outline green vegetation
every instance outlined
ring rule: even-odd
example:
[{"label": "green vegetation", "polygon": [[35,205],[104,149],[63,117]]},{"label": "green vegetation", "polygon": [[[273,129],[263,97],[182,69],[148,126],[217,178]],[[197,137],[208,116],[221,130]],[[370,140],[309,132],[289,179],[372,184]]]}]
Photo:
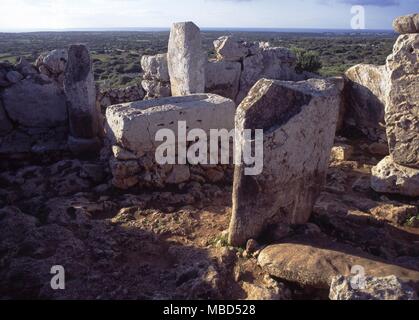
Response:
[{"label": "green vegetation", "polygon": [[295,48],[292,48],[293,53],[295,54],[297,58],[297,62],[296,71],[301,73],[301,72],[305,71],[309,72],[316,73],[321,69],[322,65],[319,55],[315,52],[311,51],[308,51],[304,49],[293,47]]},{"label": "green vegetation", "polygon": [[[95,79],[101,87],[114,87],[130,85],[141,81],[141,73],[140,60],[142,55],[147,54],[151,55],[166,52],[169,33],[165,32],[42,32],[38,33],[0,33],[0,61],[8,61],[15,64],[19,56],[23,56],[32,63],[40,54],[58,48],[65,48],[74,43],[86,43],[92,52]],[[238,40],[249,41],[269,41],[272,45],[290,48],[298,48],[299,58],[299,68],[326,76],[333,76],[341,74],[350,67],[359,63],[384,64],[386,58],[391,52],[396,36],[392,33],[347,33],[337,34],[328,32],[316,33],[296,33],[254,32],[209,31],[203,33],[203,44],[209,55],[213,54],[213,41],[222,35],[233,34]]]}]

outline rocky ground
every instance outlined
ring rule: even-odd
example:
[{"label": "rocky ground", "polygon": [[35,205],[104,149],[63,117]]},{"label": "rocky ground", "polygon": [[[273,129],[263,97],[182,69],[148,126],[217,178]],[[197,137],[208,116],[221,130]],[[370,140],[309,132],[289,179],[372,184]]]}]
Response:
[{"label": "rocky ground", "polygon": [[[384,261],[393,267],[419,271],[419,224],[417,199],[381,195],[371,190],[369,183],[371,168],[385,156],[386,151],[382,145],[372,145],[364,141],[338,138],[329,171],[327,184],[318,200],[309,224],[267,233],[263,240],[249,241],[247,248],[232,248],[227,246],[227,231],[231,212],[231,185],[204,185],[194,181],[178,189],[131,194],[113,189],[108,182],[110,178],[108,170],[100,161],[63,160],[53,164],[29,165],[19,168],[3,170],[0,176],[0,298],[95,299],[304,299],[328,299],[329,292],[324,284],[308,279],[320,265],[308,265],[295,281],[288,281],[287,276],[277,278],[270,276],[276,272],[258,266],[258,256],[263,246],[276,242],[287,246],[283,257],[297,249],[296,244],[312,246],[319,241],[334,247],[340,254],[339,259],[345,260],[349,247],[358,250],[370,260]],[[54,291],[50,286],[52,265],[63,265],[66,272],[66,290]]]}]

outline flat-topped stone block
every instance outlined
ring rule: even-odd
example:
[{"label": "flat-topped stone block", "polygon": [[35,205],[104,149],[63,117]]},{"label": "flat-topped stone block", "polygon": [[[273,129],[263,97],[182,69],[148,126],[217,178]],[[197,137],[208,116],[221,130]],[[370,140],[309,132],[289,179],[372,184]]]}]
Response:
[{"label": "flat-topped stone block", "polygon": [[183,97],[171,97],[145,101],[141,101],[111,106],[107,109],[106,117],[108,126],[107,133],[108,138],[115,144],[134,152],[140,154],[154,150],[161,142],[155,142],[155,135],[161,129],[170,129],[177,134],[178,128],[178,121],[186,121],[188,129],[200,128],[207,132],[211,129],[226,129],[230,130],[234,128],[235,103],[231,100],[214,94],[197,94]]}]

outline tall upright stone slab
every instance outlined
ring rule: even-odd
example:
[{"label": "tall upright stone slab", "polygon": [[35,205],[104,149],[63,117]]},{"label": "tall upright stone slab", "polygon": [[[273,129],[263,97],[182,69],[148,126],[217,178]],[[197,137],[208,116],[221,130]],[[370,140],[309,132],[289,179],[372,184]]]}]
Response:
[{"label": "tall upright stone slab", "polygon": [[391,155],[382,160],[372,171],[371,186],[376,192],[397,194],[414,197],[419,196],[419,71],[419,43],[418,14],[415,14],[396,18],[393,24],[396,32],[403,33],[398,38],[393,48],[393,53],[387,59],[386,67],[388,74],[388,91],[385,112],[386,130]]},{"label": "tall upright stone slab", "polygon": [[388,57],[387,62],[387,67],[389,74],[389,91],[385,117],[390,151],[395,162],[401,165],[419,169],[419,33],[413,34],[400,35],[393,49],[393,54]]},{"label": "tall upright stone slab", "polygon": [[96,91],[90,54],[86,46],[82,45],[71,45],[68,52],[68,59],[65,72],[65,83],[64,83],[69,115],[69,123],[70,131],[69,146],[74,153],[82,154],[87,152],[90,153],[98,149],[100,145],[98,137],[100,125],[99,117],[100,115],[96,105]]},{"label": "tall upright stone slab", "polygon": [[235,124],[239,134],[246,129],[264,129],[263,143],[264,165],[262,174],[255,176],[246,176],[245,165],[236,165],[233,189],[233,212],[230,228],[230,243],[235,246],[244,245],[248,239],[259,237],[267,227],[278,224],[302,224],[308,221],[315,201],[325,180],[329,157],[334,140],[339,108],[339,90],[333,83],[325,80],[315,79],[299,82],[291,82],[261,79],[255,85],[237,109]]},{"label": "tall upright stone slab", "polygon": [[202,48],[202,42],[200,30],[193,22],[174,23],[171,29],[168,47],[168,64],[172,93],[173,96],[181,96],[198,93],[203,93],[205,89],[205,70],[206,56]]}]

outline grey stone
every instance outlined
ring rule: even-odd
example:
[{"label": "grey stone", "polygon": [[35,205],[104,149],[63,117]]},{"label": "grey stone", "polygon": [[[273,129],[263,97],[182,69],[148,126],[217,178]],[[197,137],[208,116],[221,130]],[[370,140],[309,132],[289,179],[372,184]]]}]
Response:
[{"label": "grey stone", "polygon": [[239,62],[221,61],[209,61],[206,65],[206,69],[205,73],[206,77],[206,92],[217,94],[235,100],[239,90],[240,77],[241,73],[241,65]]},{"label": "grey stone", "polygon": [[295,69],[296,61],[296,57],[289,49],[280,47],[261,47],[259,53],[245,58],[243,62],[243,69],[240,82],[240,91],[236,100],[238,104],[246,97],[249,91],[257,81],[263,78],[266,78],[278,80],[295,80],[296,76]]},{"label": "grey stone", "polygon": [[170,33],[168,48],[168,57],[167,55],[172,94],[174,96],[180,96],[198,93],[203,93],[205,89],[205,69],[206,55],[202,48],[202,43],[200,29],[192,22],[174,23]]},{"label": "grey stone", "polygon": [[67,96],[67,101],[69,113],[70,127],[70,133],[74,138],[87,139],[93,139],[98,135],[100,126],[99,117],[100,112],[97,108],[96,103],[96,91],[90,55],[88,49],[83,45],[73,45],[69,47],[68,56],[68,61],[66,65],[65,76],[65,92]]},{"label": "grey stone", "polygon": [[[230,244],[237,246],[244,245],[248,239],[259,237],[265,228],[273,224],[302,224],[308,221],[315,201],[325,180],[330,154],[334,139],[339,108],[339,91],[334,84],[325,80],[312,79],[300,82],[291,82],[262,79],[253,87],[236,112],[236,130],[240,136],[245,129],[264,129],[263,148],[264,165],[262,174],[254,176],[246,176],[246,165],[236,165],[234,177],[233,194],[233,210],[230,228]],[[242,145],[247,142],[243,138]]]},{"label": "grey stone", "polygon": [[416,14],[412,14],[398,17],[393,21],[393,27],[395,31],[401,34],[418,33],[419,33],[419,13],[414,13]]},{"label": "grey stone", "polygon": [[414,197],[419,197],[419,170],[403,166],[396,163],[391,155],[383,159],[377,166],[372,169],[371,186],[376,192],[384,193],[397,194]]},{"label": "grey stone", "polygon": [[367,136],[371,140],[376,142],[379,138],[381,133],[385,133],[384,116],[387,95],[388,79],[388,74],[385,66],[378,66],[366,64],[359,64],[345,71],[346,82],[345,89],[345,114],[344,121],[346,125],[354,127]]},{"label": "grey stone", "polygon": [[387,67],[389,74],[389,89],[388,102],[386,107],[385,120],[390,151],[395,162],[401,165],[419,169],[419,72],[419,34],[400,35],[393,48],[393,54],[388,57],[387,62]]},{"label": "grey stone", "polygon": [[10,118],[15,122],[23,126],[30,127],[55,127],[64,125],[67,121],[67,109],[65,96],[56,84],[43,82],[44,80],[37,78],[25,79],[12,86],[5,89],[3,95],[3,100],[4,106]]},{"label": "grey stone", "polygon": [[396,277],[393,274],[392,276],[377,278],[379,277],[367,277],[358,281],[358,279],[350,276],[349,277],[339,276],[334,278],[331,285],[329,298],[332,300],[398,300],[417,300],[418,298],[414,289],[407,284]]},{"label": "grey stone", "polygon": [[7,115],[4,109],[1,100],[0,103],[0,136],[3,136],[10,132],[13,128],[13,125]]}]

